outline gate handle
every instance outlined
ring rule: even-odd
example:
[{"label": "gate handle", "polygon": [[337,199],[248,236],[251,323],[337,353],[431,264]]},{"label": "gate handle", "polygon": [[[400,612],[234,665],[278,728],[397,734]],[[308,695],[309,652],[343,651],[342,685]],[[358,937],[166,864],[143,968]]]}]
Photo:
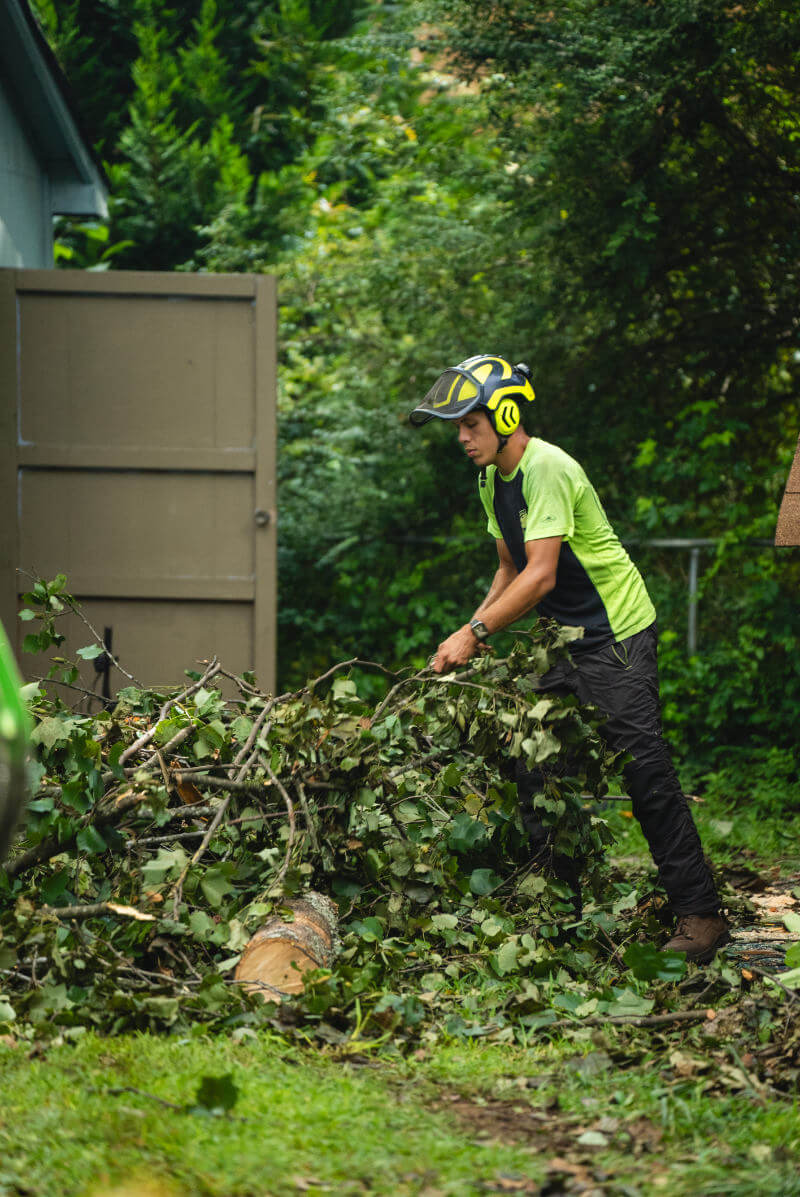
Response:
[{"label": "gate handle", "polygon": [[270,523],[271,519],[270,512],[264,509],[256,509],[254,513],[254,518],[255,524],[259,527],[265,527]]}]

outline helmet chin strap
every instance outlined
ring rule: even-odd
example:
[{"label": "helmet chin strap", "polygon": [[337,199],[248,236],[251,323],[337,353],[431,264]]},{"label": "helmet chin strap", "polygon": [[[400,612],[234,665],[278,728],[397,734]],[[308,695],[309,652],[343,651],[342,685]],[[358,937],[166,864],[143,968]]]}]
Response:
[{"label": "helmet chin strap", "polygon": [[493,415],[490,416],[492,427],[498,440],[498,447],[497,452],[500,453],[504,449],[510,438],[510,434],[503,435],[498,432]]}]

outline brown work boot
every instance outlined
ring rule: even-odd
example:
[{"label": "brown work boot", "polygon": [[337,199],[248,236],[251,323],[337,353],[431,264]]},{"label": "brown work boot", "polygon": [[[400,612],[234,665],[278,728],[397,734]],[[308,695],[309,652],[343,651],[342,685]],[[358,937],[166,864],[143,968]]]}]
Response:
[{"label": "brown work boot", "polygon": [[700,964],[710,963],[718,949],[731,940],[727,920],[719,914],[708,915],[684,915],[679,917],[675,933],[665,946],[666,950],[685,952],[686,960]]}]

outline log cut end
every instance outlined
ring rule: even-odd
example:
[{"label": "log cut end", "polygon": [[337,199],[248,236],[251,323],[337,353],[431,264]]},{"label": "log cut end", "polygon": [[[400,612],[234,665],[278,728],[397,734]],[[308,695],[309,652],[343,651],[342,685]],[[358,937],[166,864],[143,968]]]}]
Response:
[{"label": "log cut end", "polygon": [[272,917],[254,934],[245,948],[235,972],[235,977],[247,991],[260,993],[265,999],[279,1002],[285,997],[302,992],[304,988],[304,975],[311,970],[331,966],[339,947],[337,905],[324,895],[311,891],[304,898],[288,901],[283,905],[294,915],[290,922],[278,915]]},{"label": "log cut end", "polygon": [[800,545],[800,438],[799,440],[792,467],[788,478],[782,503],[780,508],[775,537],[775,546],[783,546]]}]

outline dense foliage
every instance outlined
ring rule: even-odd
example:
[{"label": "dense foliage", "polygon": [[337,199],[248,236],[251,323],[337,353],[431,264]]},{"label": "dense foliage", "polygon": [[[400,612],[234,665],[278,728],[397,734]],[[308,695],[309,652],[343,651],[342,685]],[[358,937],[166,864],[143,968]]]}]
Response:
[{"label": "dense foliage", "polygon": [[281,674],[293,686],[337,656],[358,655],[420,666],[440,638],[471,613],[491,575],[493,547],[483,532],[471,472],[441,428],[412,434],[403,417],[441,367],[481,348],[529,360],[539,394],[531,431],[555,440],[584,462],[621,534],[634,539],[702,536],[719,540],[703,557],[698,656],[688,660],[682,642],[687,606],[685,552],[638,548],[661,615],[666,727],[697,774],[726,762],[732,793],[745,792],[752,769],[770,753],[790,794],[798,779],[779,729],[793,727],[798,700],[797,552],[767,548],[798,431],[798,87],[800,15],[779,1],[669,0],[663,4],[439,0],[386,4],[188,2],[39,0],[39,9],[109,170],[113,187],[110,229],[64,226],[60,249],[66,265],[277,272],[281,283],[280,614]]}]

